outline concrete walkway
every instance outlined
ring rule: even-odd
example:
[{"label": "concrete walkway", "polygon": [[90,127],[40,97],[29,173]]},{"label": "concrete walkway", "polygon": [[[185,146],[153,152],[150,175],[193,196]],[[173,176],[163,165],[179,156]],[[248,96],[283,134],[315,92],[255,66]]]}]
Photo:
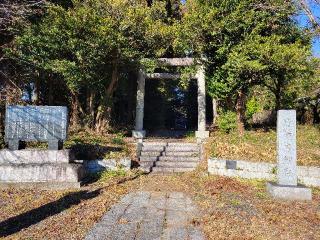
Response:
[{"label": "concrete walkway", "polygon": [[182,240],[203,240],[204,236],[199,227],[193,225],[194,218],[198,216],[199,212],[189,197],[182,193],[176,192],[167,193],[159,192],[135,192],[127,195],[117,204],[112,207],[93,228],[84,239],[89,240],[103,240],[107,239],[114,240],[128,240],[132,239],[139,240],[167,239]]}]

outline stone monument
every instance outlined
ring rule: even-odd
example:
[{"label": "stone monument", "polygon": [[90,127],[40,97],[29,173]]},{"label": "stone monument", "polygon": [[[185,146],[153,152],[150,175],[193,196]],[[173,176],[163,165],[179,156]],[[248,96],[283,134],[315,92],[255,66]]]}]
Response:
[{"label": "stone monument", "polygon": [[29,142],[33,141],[42,142],[48,142],[48,146],[50,150],[60,150],[63,146],[63,142],[67,136],[67,128],[68,114],[67,107],[55,106],[9,106],[6,108],[5,129],[5,139],[8,144],[8,148],[11,150],[19,150],[21,147],[20,142],[23,141]]},{"label": "stone monument", "polygon": [[[75,163],[74,154],[68,149],[62,149],[63,141],[67,139],[68,114],[67,107],[41,106],[8,106],[6,110],[5,131],[5,138],[8,145],[9,149],[0,150],[0,187],[4,188],[9,187],[38,187],[48,189],[53,189],[76,188],[80,187],[80,181],[85,174],[83,165]],[[20,141],[27,141],[48,142],[49,149],[24,149],[20,150]]]},{"label": "stone monument", "polygon": [[296,200],[311,200],[312,196],[311,189],[308,188],[299,184],[298,185],[297,172],[297,164],[296,141],[296,110],[279,110],[277,117],[277,162],[277,183],[273,183],[271,182],[267,183],[267,190],[269,194],[275,198],[279,199]]}]

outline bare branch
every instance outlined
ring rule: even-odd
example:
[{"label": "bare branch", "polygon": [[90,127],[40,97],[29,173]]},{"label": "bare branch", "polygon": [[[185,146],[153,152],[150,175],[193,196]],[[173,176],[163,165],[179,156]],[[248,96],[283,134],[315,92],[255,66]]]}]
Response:
[{"label": "bare branch", "polygon": [[312,26],[312,28],[314,32],[314,34],[319,35],[320,33],[320,22],[319,20],[312,9],[311,10],[310,4],[316,5],[319,9],[320,7],[320,0],[308,0],[310,1],[304,0],[298,0],[298,3],[305,14],[308,18]]},{"label": "bare branch", "polygon": [[25,20],[28,17],[42,9],[47,5],[47,0],[2,0],[0,4],[0,32],[7,31],[9,27],[11,27],[18,22]]}]

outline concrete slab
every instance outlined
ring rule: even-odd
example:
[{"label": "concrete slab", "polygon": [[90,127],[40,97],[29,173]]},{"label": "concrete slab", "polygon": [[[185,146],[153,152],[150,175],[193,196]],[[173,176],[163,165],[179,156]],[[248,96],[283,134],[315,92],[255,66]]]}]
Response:
[{"label": "concrete slab", "polygon": [[267,185],[267,191],[272,197],[276,199],[291,200],[305,200],[309,201],[312,200],[312,194],[311,189],[299,184],[297,186],[281,185],[272,182],[268,182]]}]

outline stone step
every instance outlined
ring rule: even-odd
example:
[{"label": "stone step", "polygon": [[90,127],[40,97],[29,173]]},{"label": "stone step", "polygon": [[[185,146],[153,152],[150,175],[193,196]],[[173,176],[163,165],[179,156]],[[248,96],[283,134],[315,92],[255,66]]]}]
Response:
[{"label": "stone step", "polygon": [[152,168],[153,167],[144,166],[140,166],[138,169],[146,173],[150,173]]},{"label": "stone step", "polygon": [[139,159],[140,162],[152,162],[157,161],[159,157],[155,156],[157,157],[149,156],[140,156]]},{"label": "stone step", "polygon": [[159,161],[155,163],[155,166],[158,167],[165,167],[182,168],[194,168],[198,166],[198,163],[196,162],[185,162],[179,161],[175,162],[171,161]]},{"label": "stone step", "polygon": [[197,146],[169,146],[165,148],[165,151],[168,152],[199,152],[199,147]]},{"label": "stone step", "polygon": [[149,151],[151,152],[147,151],[148,152],[141,151],[140,155],[143,156],[149,156],[154,157],[163,155],[162,154],[162,152],[158,151],[151,151],[153,152]]},{"label": "stone step", "polygon": [[199,152],[189,151],[191,152],[165,152],[164,151],[163,156],[180,156],[193,157],[197,157],[199,156]]},{"label": "stone step", "polygon": [[147,146],[143,146],[142,148],[142,151],[152,151],[150,152],[155,151],[164,151],[165,147],[163,146],[159,146],[157,145],[153,146],[155,145],[151,145]]},{"label": "stone step", "polygon": [[164,167],[153,167],[152,170],[153,173],[177,173],[190,172],[195,170],[195,168],[180,168]]},{"label": "stone step", "polygon": [[144,142],[143,141],[142,146],[164,146],[162,147],[167,146],[167,143],[165,142]]},{"label": "stone step", "polygon": [[176,161],[193,162],[199,162],[200,158],[198,157],[194,157],[178,156],[160,156],[159,159],[159,161]]},{"label": "stone step", "polygon": [[8,164],[0,165],[0,182],[78,182],[84,177],[85,173],[83,166],[79,164],[67,164],[64,163],[60,164]]},{"label": "stone step", "polygon": [[173,146],[178,147],[198,147],[200,146],[196,143],[180,142],[170,142],[172,143],[168,143],[167,146],[169,147]]},{"label": "stone step", "polygon": [[53,163],[51,164],[60,163],[67,163],[71,162],[75,160],[74,155],[71,151],[72,150],[45,150],[33,149],[15,150],[11,150],[5,149],[0,151],[0,165],[5,164],[32,164],[32,163],[36,164]]},{"label": "stone step", "polygon": [[147,168],[149,168],[155,166],[155,162],[139,162],[140,167]]}]

